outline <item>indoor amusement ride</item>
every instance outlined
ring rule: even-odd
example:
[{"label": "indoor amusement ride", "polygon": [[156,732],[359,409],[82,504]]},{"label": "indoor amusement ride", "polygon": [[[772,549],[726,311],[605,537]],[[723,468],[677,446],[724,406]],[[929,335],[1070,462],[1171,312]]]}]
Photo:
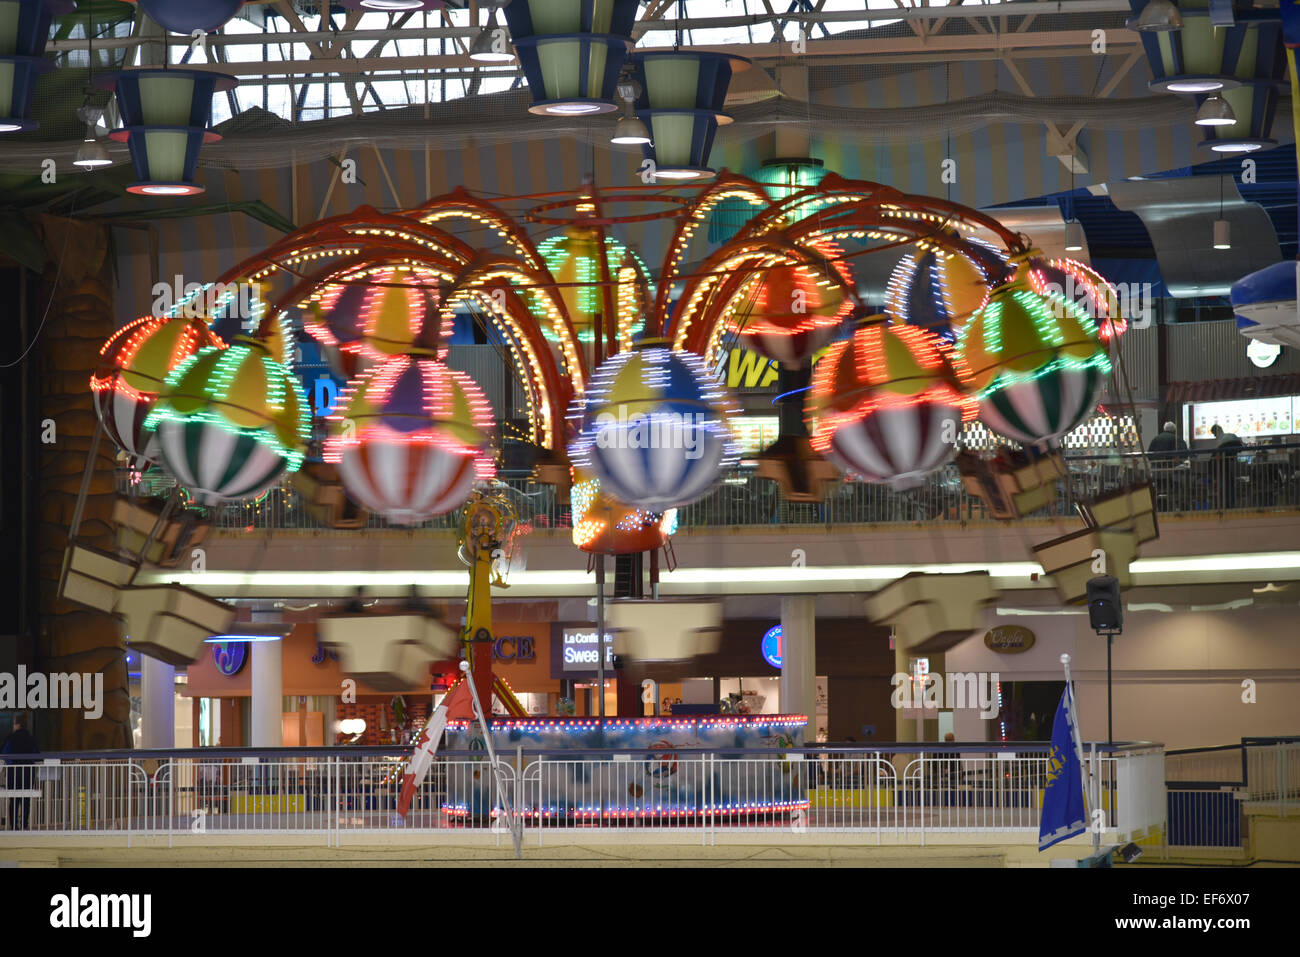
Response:
[{"label": "indoor amusement ride", "polygon": [[[1058,493],[1079,495],[1083,526],[1038,551],[1068,601],[1081,596],[1080,563],[1100,541],[1125,564],[1154,533],[1148,491],[1138,487],[1085,503],[1062,464],[1057,440],[1092,417],[1123,327],[1104,280],[1082,263],[1044,259],[1025,239],[973,209],[831,174],[785,191],[724,171],[706,186],[596,188],[493,202],[457,190],[411,210],[386,213],[367,207],[299,229],[174,306],[170,315],[141,318],[109,339],[92,381],[103,429],[135,469],[170,475],[174,489],[162,507],[131,501],[136,548],[126,556],[97,553],[73,541],[65,573],[66,597],[127,614],[133,646],[181,666],[197,658],[204,640],[229,622],[230,607],[182,586],[133,585],[141,561],[168,561],[157,543],[190,540],[225,504],[256,499],[287,480],[296,483],[320,522],[359,530],[367,512],[391,526],[410,527],[463,508],[460,556],[470,567],[467,621],[458,636],[426,615],[332,616],[321,623],[322,641],[377,689],[406,687],[462,655],[469,668],[440,708],[450,736],[576,746],[614,739],[632,748],[663,739],[669,718],[531,718],[491,668],[491,587],[503,585],[521,528],[508,488],[494,479],[511,419],[532,461],[533,480],[572,497],[572,537],[603,579],[604,555],[650,554],[652,584],[682,507],[705,496],[737,462],[733,397],[712,371],[736,344],[772,359],[804,385],[783,401],[802,404],[802,433],[783,437],[766,464],[792,494],[821,493],[828,462],[847,480],[912,488],[957,456],[968,488],[1000,519],[1030,515]],[[498,344],[518,384],[519,408],[493,410],[474,379],[445,365],[452,329],[467,316]],[[807,719],[801,716],[678,718],[670,736],[681,747],[793,742]],[[345,385],[332,412],[314,423],[294,367],[300,343],[315,344]],[[862,256],[898,255],[883,311],[872,310],[859,294],[854,269]],[[651,274],[625,234],[664,219],[672,231],[658,274]],[[1003,439],[998,458],[960,449],[975,419]],[[707,239],[712,221],[735,219],[737,205],[749,213],[722,241]],[[476,699],[506,713],[473,732]],[[1085,298],[1067,301],[1053,283],[1067,274]],[[770,795],[766,808],[798,805],[794,791]],[[711,650],[704,644],[657,655],[678,658]]]},{"label": "indoor amusement ride", "polygon": [[[503,9],[537,116],[571,116],[625,109],[614,138],[643,150],[642,185],[581,184],[561,191],[488,200],[459,188],[408,210],[359,209],[297,229],[157,315],[135,320],[106,342],[90,383],[100,418],[89,460],[106,434],[134,476],[158,476],[168,492],[161,503],[138,491],[118,501],[116,554],[77,540],[91,468],[74,511],[59,593],[68,600],[119,616],[135,650],[184,667],[232,622],[233,607],[180,584],[141,584],[142,565],[174,566],[226,508],[294,488],[316,523],[353,534],[453,520],[461,530],[458,557],[468,566],[467,619],[457,632],[420,607],[325,615],[319,639],[373,689],[427,689],[432,673],[461,673],[423,733],[407,775],[402,807],[408,809],[440,738],[488,752],[496,779],[500,746],[682,748],[792,747],[801,742],[807,715],[644,716],[639,701],[620,702],[618,717],[581,717],[530,716],[492,668],[492,592],[522,560],[518,491],[497,480],[500,469],[521,467],[572,509],[571,538],[595,574],[599,635],[605,635],[605,556],[633,557],[639,631],[618,626],[630,605],[614,602],[615,653],[626,662],[683,660],[713,650],[721,630],[717,603],[659,601],[657,583],[683,508],[704,499],[738,464],[737,399],[715,372],[733,347],[749,350],[780,366],[780,436],[758,456],[757,473],[791,501],[821,502],[831,485],[849,480],[910,491],[952,461],[987,516],[1005,521],[1040,515],[1062,493],[1069,499],[1065,533],[1033,549],[1064,601],[1081,601],[1098,547],[1122,584],[1140,545],[1158,534],[1144,462],[1114,483],[1083,483],[1065,467],[1060,439],[1091,419],[1109,381],[1108,416],[1126,404],[1116,294],[1101,276],[1078,261],[1050,259],[991,216],[952,202],[837,175],[812,158],[773,159],[750,177],[707,166],[733,74],[751,66],[744,58],[683,47],[634,50],[635,0],[592,3],[515,0]],[[126,70],[97,80],[113,90],[139,181],[128,188],[144,195],[193,195],[215,91],[234,85],[232,77],[180,68]],[[627,792],[597,794],[569,780],[562,803],[520,810],[537,818],[720,815],[807,807],[807,784],[792,761],[764,782],[682,782],[667,758],[640,767]],[[868,599],[868,614],[933,651],[971,628],[953,606],[990,600],[987,574],[905,577]],[[508,385],[494,409],[478,380],[448,363],[467,330],[500,353]],[[240,6],[140,1],[168,30],[210,30]],[[870,301],[858,267],[868,255],[896,260],[884,298]],[[494,801],[486,778],[462,794],[447,794],[444,813],[476,816]],[[338,401],[312,404],[303,351],[323,356]],[[1134,440],[1112,427],[1117,446]]]}]

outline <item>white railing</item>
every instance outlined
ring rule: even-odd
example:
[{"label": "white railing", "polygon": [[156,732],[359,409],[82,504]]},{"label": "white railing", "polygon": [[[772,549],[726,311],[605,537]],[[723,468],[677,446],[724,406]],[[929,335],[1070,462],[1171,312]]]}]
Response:
[{"label": "white railing", "polygon": [[[438,756],[404,818],[397,813],[405,756],[313,752],[303,756],[219,756],[209,751],[192,757],[50,760],[38,765],[13,766],[30,784],[29,836],[110,835],[195,841],[233,835],[323,835],[330,845],[362,836],[409,833],[447,838],[476,834],[508,839],[513,825],[537,845],[564,835],[676,833],[706,842],[736,831],[772,835],[852,835],[877,842],[940,843],[996,833],[1001,843],[1036,843],[1047,760],[1041,745],[1017,751],[919,753],[881,750],[699,753],[617,752],[587,755],[505,753],[496,776],[482,751]],[[1157,745],[1088,755],[1094,782],[1093,804],[1103,811],[1105,840],[1133,840],[1164,827],[1163,751]],[[0,834],[0,842],[17,837],[11,830]],[[0,799],[0,815],[13,802]]]},{"label": "white railing", "polygon": [[1251,801],[1273,802],[1279,805],[1282,816],[1287,816],[1288,811],[1300,807],[1300,741],[1288,741],[1269,744],[1245,744],[1247,799]]}]

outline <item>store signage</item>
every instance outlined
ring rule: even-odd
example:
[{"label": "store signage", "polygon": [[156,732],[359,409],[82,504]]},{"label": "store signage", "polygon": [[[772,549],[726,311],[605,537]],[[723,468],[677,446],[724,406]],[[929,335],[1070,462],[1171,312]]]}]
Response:
[{"label": "store signage", "polygon": [[[753,351],[740,348],[732,348],[727,354],[725,365],[726,380],[730,389],[737,390],[763,390],[774,389],[777,385],[779,373],[779,365],[776,360],[764,357]],[[812,363],[815,364],[828,351],[828,347],[824,347],[813,354]]]},{"label": "store signage", "polygon": [[1192,405],[1192,436],[1194,440],[1208,441],[1214,439],[1213,428],[1215,424],[1245,440],[1258,437],[1295,435],[1300,429],[1300,396],[1287,396],[1207,402],[1197,402]]},{"label": "store signage", "polygon": [[493,646],[493,658],[497,660],[510,661],[535,661],[535,642],[531,636],[502,636],[495,639]]},{"label": "store signage", "polygon": [[1016,625],[999,625],[989,630],[984,637],[984,642],[987,648],[998,653],[1011,654],[1024,652],[1034,645],[1036,640],[1035,634],[1027,628]]},{"label": "store signage", "polygon": [[[596,629],[566,628],[562,634],[561,660],[563,671],[595,671],[599,669]],[[613,671],[613,633],[606,632],[604,637],[605,661],[605,668]]]},{"label": "store signage", "polygon": [[783,658],[783,635],[781,625],[776,625],[768,630],[762,637],[761,646],[761,652],[765,661],[774,668],[781,669]]}]

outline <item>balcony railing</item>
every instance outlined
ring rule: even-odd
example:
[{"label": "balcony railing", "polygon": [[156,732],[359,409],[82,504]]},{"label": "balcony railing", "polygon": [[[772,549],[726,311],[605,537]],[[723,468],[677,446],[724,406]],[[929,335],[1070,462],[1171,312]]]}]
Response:
[{"label": "balcony railing", "polygon": [[[1054,503],[1024,517],[1030,519],[1074,516],[1077,503],[1140,483],[1149,474],[1158,514],[1207,513],[1300,509],[1300,445],[1251,449],[1227,455],[1204,451],[1142,456],[1136,454],[1080,455],[1065,458],[1069,480],[1059,479]],[[900,491],[887,486],[854,481],[833,484],[820,502],[786,502],[775,482],[757,477],[752,469],[741,468],[729,474],[702,501],[677,509],[679,528],[994,522],[983,501],[967,492],[955,467],[950,465],[930,475],[921,487]],[[323,530],[328,528],[308,511],[300,495],[286,482],[255,503],[227,503],[212,510],[215,527],[227,529]],[[572,508],[557,501],[555,487],[535,484],[527,477],[503,475],[502,480],[514,490],[521,518],[536,528],[571,528]],[[148,498],[169,494],[171,479],[155,469],[141,478],[122,470],[117,478],[120,493]],[[460,527],[460,511],[426,521],[417,529],[452,529]],[[368,515],[365,529],[395,528],[380,517]]]},{"label": "balcony railing", "polygon": [[[396,813],[407,756],[377,748],[281,749],[273,751],[234,749],[39,756],[34,764],[12,764],[0,814],[16,815],[15,801],[29,800],[24,828],[0,832],[0,847],[34,836],[83,837],[88,840],[185,837],[191,844],[220,835],[299,834],[334,844],[348,835],[412,833],[453,843],[466,836],[507,837],[512,834],[539,845],[573,833],[675,833],[694,844],[704,835],[757,830],[775,840],[812,833],[851,835],[873,843],[947,843],[978,833],[1011,844],[1036,844],[1048,769],[1047,744],[887,745],[872,749],[826,748],[711,752],[695,750],[514,751],[501,754],[497,773],[492,773],[483,751],[438,754],[404,817]],[[1084,748],[1092,774],[1090,803],[1102,811],[1103,843],[1158,838],[1164,827],[1163,749],[1158,745],[1088,745]]]}]

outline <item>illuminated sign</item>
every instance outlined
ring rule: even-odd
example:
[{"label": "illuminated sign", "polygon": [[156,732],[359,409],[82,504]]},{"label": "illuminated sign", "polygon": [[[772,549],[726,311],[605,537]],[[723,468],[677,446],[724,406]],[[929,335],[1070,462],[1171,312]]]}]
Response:
[{"label": "illuminated sign", "polygon": [[781,669],[783,658],[783,645],[782,628],[779,624],[768,630],[763,636],[761,643],[761,652],[763,657],[768,664],[777,669]]},{"label": "illuminated sign", "polygon": [[495,639],[493,646],[493,659],[507,661],[535,661],[535,643],[533,638],[529,636],[503,636]]},{"label": "illuminated sign", "polygon": [[[563,671],[595,671],[599,669],[596,629],[567,628],[563,630],[561,654]],[[613,634],[607,631],[604,636],[605,664],[606,669],[613,670]]]},{"label": "illuminated sign", "polygon": [[[753,351],[734,347],[728,352],[725,364],[728,388],[740,390],[759,390],[774,389],[777,385],[779,366],[776,360],[764,357]],[[813,354],[812,363],[815,365],[830,347],[824,347]]]},{"label": "illuminated sign", "polygon": [[1297,431],[1296,415],[1300,413],[1300,397],[1267,397],[1263,398],[1193,403],[1194,426],[1192,438],[1198,440],[1210,440],[1214,438],[1212,429],[1215,424],[1243,439],[1262,436],[1291,435]]}]

